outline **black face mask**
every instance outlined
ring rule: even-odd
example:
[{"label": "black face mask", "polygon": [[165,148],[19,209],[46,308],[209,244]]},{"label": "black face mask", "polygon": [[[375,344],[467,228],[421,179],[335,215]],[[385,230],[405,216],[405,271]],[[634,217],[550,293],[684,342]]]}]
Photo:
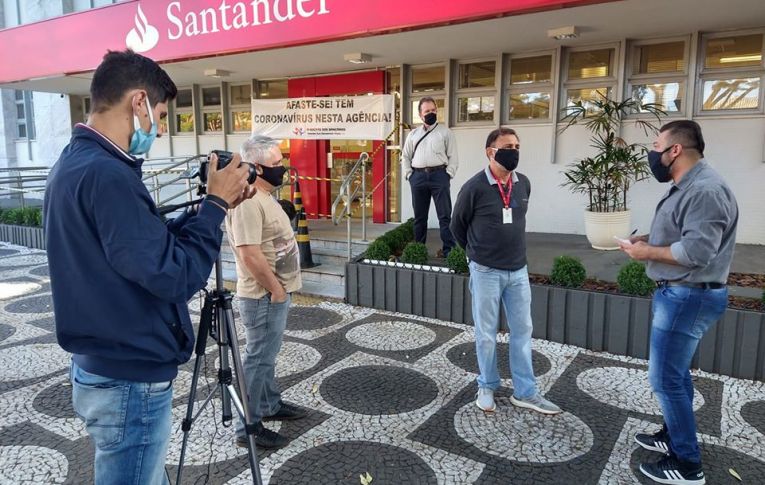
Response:
[{"label": "black face mask", "polygon": [[515,149],[497,149],[494,156],[494,160],[507,170],[511,172],[517,168],[519,161],[519,150]]},{"label": "black face mask", "polygon": [[672,166],[675,162],[676,158],[668,165],[661,164],[661,161],[663,154],[670,150],[674,145],[671,146],[662,151],[655,151],[655,150],[648,152],[647,156],[651,170],[656,180],[662,183],[669,182],[671,179],[670,171]]},{"label": "black face mask", "polygon": [[284,175],[287,171],[287,168],[283,166],[268,167],[261,165],[262,173],[259,177],[274,187],[278,187],[283,185],[283,179]]},{"label": "black face mask", "polygon": [[424,116],[423,121],[424,121],[426,125],[431,126],[435,124],[437,120],[437,114],[435,113],[429,113]]}]

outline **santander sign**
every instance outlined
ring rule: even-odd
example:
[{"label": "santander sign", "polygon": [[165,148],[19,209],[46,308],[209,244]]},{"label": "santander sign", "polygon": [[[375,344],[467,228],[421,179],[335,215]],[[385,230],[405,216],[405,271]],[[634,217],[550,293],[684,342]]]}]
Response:
[{"label": "santander sign", "polygon": [[397,0],[124,0],[108,6],[0,30],[0,61],[15,60],[0,63],[0,84],[47,77],[58,77],[95,70],[107,49],[118,50],[129,47],[159,62],[171,62],[341,40],[508,15],[617,0],[477,0],[473,1]]},{"label": "santander sign", "polygon": [[[308,18],[318,15],[325,15],[330,13],[325,0],[258,0],[230,2],[223,0],[216,7],[210,7],[197,10],[184,10],[182,1],[173,1],[168,4],[165,12],[168,24],[165,37],[170,41],[177,41],[182,39],[250,28],[276,23],[285,23],[297,18]],[[159,31],[151,25],[139,4],[135,18],[135,27],[127,34],[125,42],[127,47],[141,53],[151,50],[159,43],[160,38]]]}]

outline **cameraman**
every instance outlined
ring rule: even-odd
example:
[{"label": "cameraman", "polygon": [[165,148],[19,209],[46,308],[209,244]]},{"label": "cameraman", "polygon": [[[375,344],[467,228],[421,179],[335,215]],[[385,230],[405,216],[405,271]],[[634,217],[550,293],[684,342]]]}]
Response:
[{"label": "cameraman", "polygon": [[[290,304],[290,294],[302,287],[298,246],[288,216],[271,193],[282,184],[286,172],[277,140],[262,135],[253,135],[240,147],[243,161],[255,164],[258,175],[256,182],[257,195],[227,214],[226,220],[227,235],[235,255],[238,279],[237,286],[241,316],[246,332],[246,349],[243,364],[251,414],[255,427],[255,441],[260,448],[278,448],[289,443],[286,437],[263,426],[262,421],[301,419],[307,414],[305,410],[282,400],[279,388],[275,381],[275,361],[281,346]],[[247,443],[243,423],[238,420],[236,446],[246,447]]]},{"label": "cameraman", "polygon": [[164,466],[171,429],[172,382],[177,374],[177,366],[189,360],[195,338],[186,302],[205,285],[220,248],[222,233],[220,227],[228,208],[253,195],[255,188],[247,185],[248,169],[235,161],[219,172],[215,156],[211,162],[207,198],[193,211],[165,224],[141,179],[143,159],[135,157],[148,151],[154,139],[163,133],[158,120],[167,116],[167,104],[177,95],[177,87],[165,72],[152,60],[130,51],[106,53],[91,82],[92,111],[86,124],[78,124],[48,178],[44,203],[44,221],[58,344],[72,354],[71,377],[73,406],[95,444],[95,484],[137,483],[152,484],[167,483]]}]

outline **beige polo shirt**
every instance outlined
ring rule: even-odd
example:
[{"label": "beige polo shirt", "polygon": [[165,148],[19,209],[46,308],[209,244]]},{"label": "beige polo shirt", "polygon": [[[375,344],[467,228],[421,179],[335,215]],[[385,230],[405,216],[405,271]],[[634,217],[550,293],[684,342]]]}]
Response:
[{"label": "beige polo shirt", "polygon": [[[302,286],[299,252],[295,236],[288,217],[278,202],[268,192],[258,191],[254,197],[243,202],[233,210],[228,211],[226,218],[227,235],[232,248],[248,245],[259,245],[277,279],[284,287],[287,294],[299,290]],[[237,295],[250,298],[261,298],[269,292],[259,283],[243,264],[237,251],[235,251],[236,264],[238,280],[237,285]]]}]

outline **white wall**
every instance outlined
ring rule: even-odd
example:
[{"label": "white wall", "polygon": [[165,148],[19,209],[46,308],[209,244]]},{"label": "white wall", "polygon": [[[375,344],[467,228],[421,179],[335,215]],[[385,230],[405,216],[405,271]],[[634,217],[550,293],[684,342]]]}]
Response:
[{"label": "white wall", "polygon": [[68,97],[57,94],[34,92],[33,99],[35,134],[32,140],[18,140],[14,141],[18,166],[38,166],[49,167],[55,163],[64,147],[69,143],[72,125],[70,107]]},{"label": "white wall", "polygon": [[[527,231],[532,232],[584,234],[583,210],[587,202],[585,196],[575,195],[560,186],[564,179],[562,172],[567,164],[595,151],[589,146],[589,133],[583,128],[575,125],[557,136],[555,163],[551,163],[552,141],[552,125],[514,126],[520,135],[521,153],[518,171],[528,176],[532,185],[532,193],[527,220]],[[705,157],[731,186],[738,200],[740,212],[737,242],[747,244],[765,244],[765,192],[762,188],[765,178],[765,118],[697,119],[702,127],[707,147]],[[453,204],[462,184],[487,164],[484,149],[486,137],[493,127],[476,128],[455,128],[460,165],[451,187]],[[657,201],[668,188],[668,184],[660,184],[652,178],[637,184],[630,190],[628,204],[632,212],[632,226],[642,233],[648,233]],[[621,134],[628,142],[649,143],[654,140],[632,123],[625,123]],[[410,188],[408,182],[402,182],[401,200],[402,220],[413,217]],[[431,204],[429,227],[438,228],[438,222],[434,208]]]}]

